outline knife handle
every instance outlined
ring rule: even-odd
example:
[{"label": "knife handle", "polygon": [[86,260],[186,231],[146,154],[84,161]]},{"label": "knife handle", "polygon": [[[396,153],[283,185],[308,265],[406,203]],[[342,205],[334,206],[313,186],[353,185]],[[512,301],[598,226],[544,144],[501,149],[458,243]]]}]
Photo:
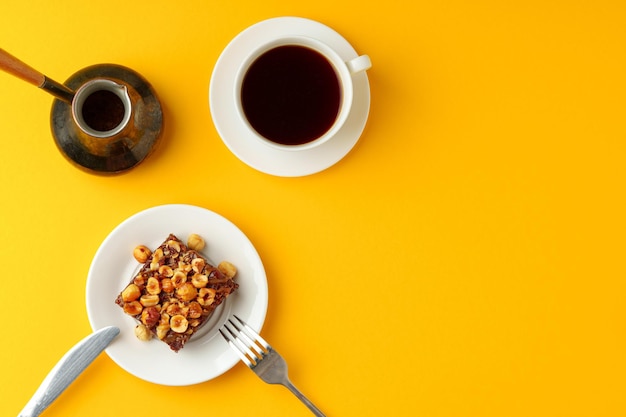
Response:
[{"label": "knife handle", "polygon": [[20,413],[18,417],[35,417],[40,415],[81,373],[110,343],[120,332],[119,328],[113,326],[109,326],[95,332],[83,339],[71,348],[61,359],[47,375],[31,399]]}]

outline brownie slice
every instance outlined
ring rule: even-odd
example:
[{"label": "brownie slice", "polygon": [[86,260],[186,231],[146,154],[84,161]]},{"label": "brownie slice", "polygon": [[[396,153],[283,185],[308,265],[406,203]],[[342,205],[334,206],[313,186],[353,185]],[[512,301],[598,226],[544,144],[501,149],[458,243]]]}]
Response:
[{"label": "brownie slice", "polygon": [[127,286],[116,298],[115,303],[123,308],[124,312],[134,317],[148,332],[167,344],[173,351],[178,352],[224,300],[239,287],[233,280],[236,270],[230,263],[224,262],[217,266],[211,265],[208,260],[197,251],[189,248],[174,234],[170,234],[164,242],[153,252],[149,256],[138,272]]}]

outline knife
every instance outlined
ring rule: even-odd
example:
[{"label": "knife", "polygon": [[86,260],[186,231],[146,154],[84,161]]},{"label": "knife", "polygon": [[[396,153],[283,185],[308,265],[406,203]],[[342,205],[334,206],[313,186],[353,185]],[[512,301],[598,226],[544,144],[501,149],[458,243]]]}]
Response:
[{"label": "knife", "polygon": [[120,332],[119,328],[111,326],[100,329],[83,339],[75,345],[66,353],[45,378],[31,399],[17,417],[35,417],[40,415],[82,372],[110,343]]}]

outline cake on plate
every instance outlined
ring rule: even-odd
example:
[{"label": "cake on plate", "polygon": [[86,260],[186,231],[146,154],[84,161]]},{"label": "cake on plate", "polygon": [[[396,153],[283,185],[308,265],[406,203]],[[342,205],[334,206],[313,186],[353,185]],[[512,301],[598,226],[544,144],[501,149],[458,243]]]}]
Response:
[{"label": "cake on plate", "polygon": [[142,245],[136,247],[133,254],[142,265],[126,287],[120,292],[115,301],[126,313],[138,321],[135,332],[140,340],[148,340],[155,337],[168,345],[172,351],[178,352],[208,319],[217,307],[238,288],[238,284],[234,281],[237,271],[235,266],[225,260],[215,267],[199,252],[204,246],[204,240],[196,234],[190,235],[186,245],[175,234],[170,234],[160,246],[153,251]]}]

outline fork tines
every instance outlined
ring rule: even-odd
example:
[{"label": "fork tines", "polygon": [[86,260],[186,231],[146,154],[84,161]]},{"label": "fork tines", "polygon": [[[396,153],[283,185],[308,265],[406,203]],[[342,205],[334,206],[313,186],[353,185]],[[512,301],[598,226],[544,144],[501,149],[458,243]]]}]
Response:
[{"label": "fork tines", "polygon": [[253,368],[272,350],[271,346],[257,333],[241,319],[237,316],[233,315],[237,322],[229,319],[219,331],[224,338],[247,366]]}]

